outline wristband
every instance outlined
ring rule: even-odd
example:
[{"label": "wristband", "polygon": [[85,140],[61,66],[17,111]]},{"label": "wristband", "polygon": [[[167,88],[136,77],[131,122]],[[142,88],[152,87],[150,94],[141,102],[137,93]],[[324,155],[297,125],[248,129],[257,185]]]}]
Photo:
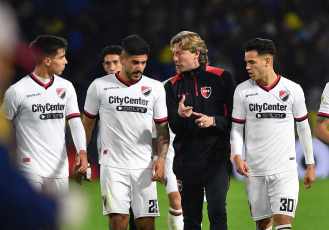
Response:
[{"label": "wristband", "polygon": [[159,156],[153,156],[153,162],[157,161],[158,157]]}]

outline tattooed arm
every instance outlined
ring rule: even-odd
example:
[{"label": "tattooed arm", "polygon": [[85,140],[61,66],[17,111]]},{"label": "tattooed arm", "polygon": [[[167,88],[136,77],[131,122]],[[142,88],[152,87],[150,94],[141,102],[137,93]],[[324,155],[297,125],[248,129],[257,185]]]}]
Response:
[{"label": "tattooed arm", "polygon": [[329,125],[329,118],[322,116],[318,116],[316,122],[314,129],[314,133],[315,137],[319,139],[319,140],[328,145],[329,145],[329,132],[327,129],[327,128]]},{"label": "tattooed arm", "polygon": [[166,156],[168,151],[169,143],[169,130],[167,122],[163,122],[161,123],[156,123],[157,136],[156,141],[152,142],[155,144],[153,145],[154,155],[158,156],[157,160],[154,163],[151,172],[152,173],[154,174],[152,178],[153,181],[158,181],[162,183],[165,181],[163,181],[164,175],[164,167]]}]

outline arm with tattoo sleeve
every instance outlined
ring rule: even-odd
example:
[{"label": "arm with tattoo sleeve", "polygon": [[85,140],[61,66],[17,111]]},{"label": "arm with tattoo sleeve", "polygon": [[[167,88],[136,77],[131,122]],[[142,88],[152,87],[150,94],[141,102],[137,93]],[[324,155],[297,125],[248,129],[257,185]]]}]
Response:
[{"label": "arm with tattoo sleeve", "polygon": [[163,122],[161,123],[156,123],[157,136],[156,140],[156,144],[155,148],[157,148],[158,158],[154,163],[151,172],[152,173],[154,174],[152,178],[153,181],[158,181],[162,183],[163,183],[164,173],[164,168],[165,160],[167,155],[169,144],[169,131],[168,124],[167,122]]},{"label": "arm with tattoo sleeve", "polygon": [[327,129],[327,128],[329,124],[329,120],[327,117],[323,116],[318,116],[316,122],[314,129],[314,134],[316,138],[317,138],[324,143],[328,145],[329,145],[329,132]]}]

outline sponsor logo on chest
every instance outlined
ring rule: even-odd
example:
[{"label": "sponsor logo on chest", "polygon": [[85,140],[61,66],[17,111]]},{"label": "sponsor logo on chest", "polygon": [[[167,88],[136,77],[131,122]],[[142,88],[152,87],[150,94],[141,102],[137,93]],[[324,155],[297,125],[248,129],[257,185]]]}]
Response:
[{"label": "sponsor logo on chest", "polygon": [[146,113],[147,111],[147,106],[149,102],[149,100],[143,99],[141,97],[137,98],[133,98],[128,96],[123,97],[117,96],[110,96],[109,99],[109,103],[112,104],[118,104],[118,106],[116,108],[117,111],[130,112]]},{"label": "sponsor logo on chest", "polygon": [[33,113],[41,113],[38,117],[42,120],[55,119],[60,119],[64,118],[64,113],[62,112],[65,108],[65,105],[60,103],[54,104],[46,103],[45,105],[39,104],[32,104],[32,108],[31,108]]}]

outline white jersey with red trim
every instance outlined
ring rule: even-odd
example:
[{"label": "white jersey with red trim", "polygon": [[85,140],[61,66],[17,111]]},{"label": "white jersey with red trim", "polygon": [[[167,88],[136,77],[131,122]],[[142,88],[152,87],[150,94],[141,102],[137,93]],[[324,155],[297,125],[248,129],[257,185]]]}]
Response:
[{"label": "white jersey with red trim", "polygon": [[6,91],[4,100],[2,106],[6,118],[14,121],[16,133],[17,145],[17,157],[19,170],[36,174],[43,177],[56,178],[67,177],[69,174],[68,161],[65,140],[66,120],[77,117],[81,120],[75,90],[71,82],[55,75],[50,80],[47,84],[43,83],[35,74],[31,73],[13,85]]},{"label": "white jersey with red trim", "polygon": [[324,89],[322,94],[320,107],[318,113],[319,116],[329,117],[329,83],[327,83]]},{"label": "white jersey with red trim", "polygon": [[262,85],[256,81],[251,79],[239,84],[235,90],[232,120],[234,122],[245,124],[246,162],[250,169],[249,175],[269,175],[286,171],[297,167],[295,147],[295,142],[294,121],[298,122],[307,119],[307,112],[303,90],[299,85],[283,77],[278,75],[276,82],[267,87]]},{"label": "white jersey with red trim", "polygon": [[99,162],[101,164],[119,168],[133,169],[148,168],[152,167],[152,119],[156,122],[162,122],[167,120],[167,111],[165,93],[163,85],[158,81],[147,77],[143,75],[139,81],[132,84],[124,81],[120,77],[118,73],[108,75],[94,80],[88,89],[84,110],[85,115],[91,118],[95,118],[99,114],[100,121],[99,126],[101,137],[101,154]]}]

